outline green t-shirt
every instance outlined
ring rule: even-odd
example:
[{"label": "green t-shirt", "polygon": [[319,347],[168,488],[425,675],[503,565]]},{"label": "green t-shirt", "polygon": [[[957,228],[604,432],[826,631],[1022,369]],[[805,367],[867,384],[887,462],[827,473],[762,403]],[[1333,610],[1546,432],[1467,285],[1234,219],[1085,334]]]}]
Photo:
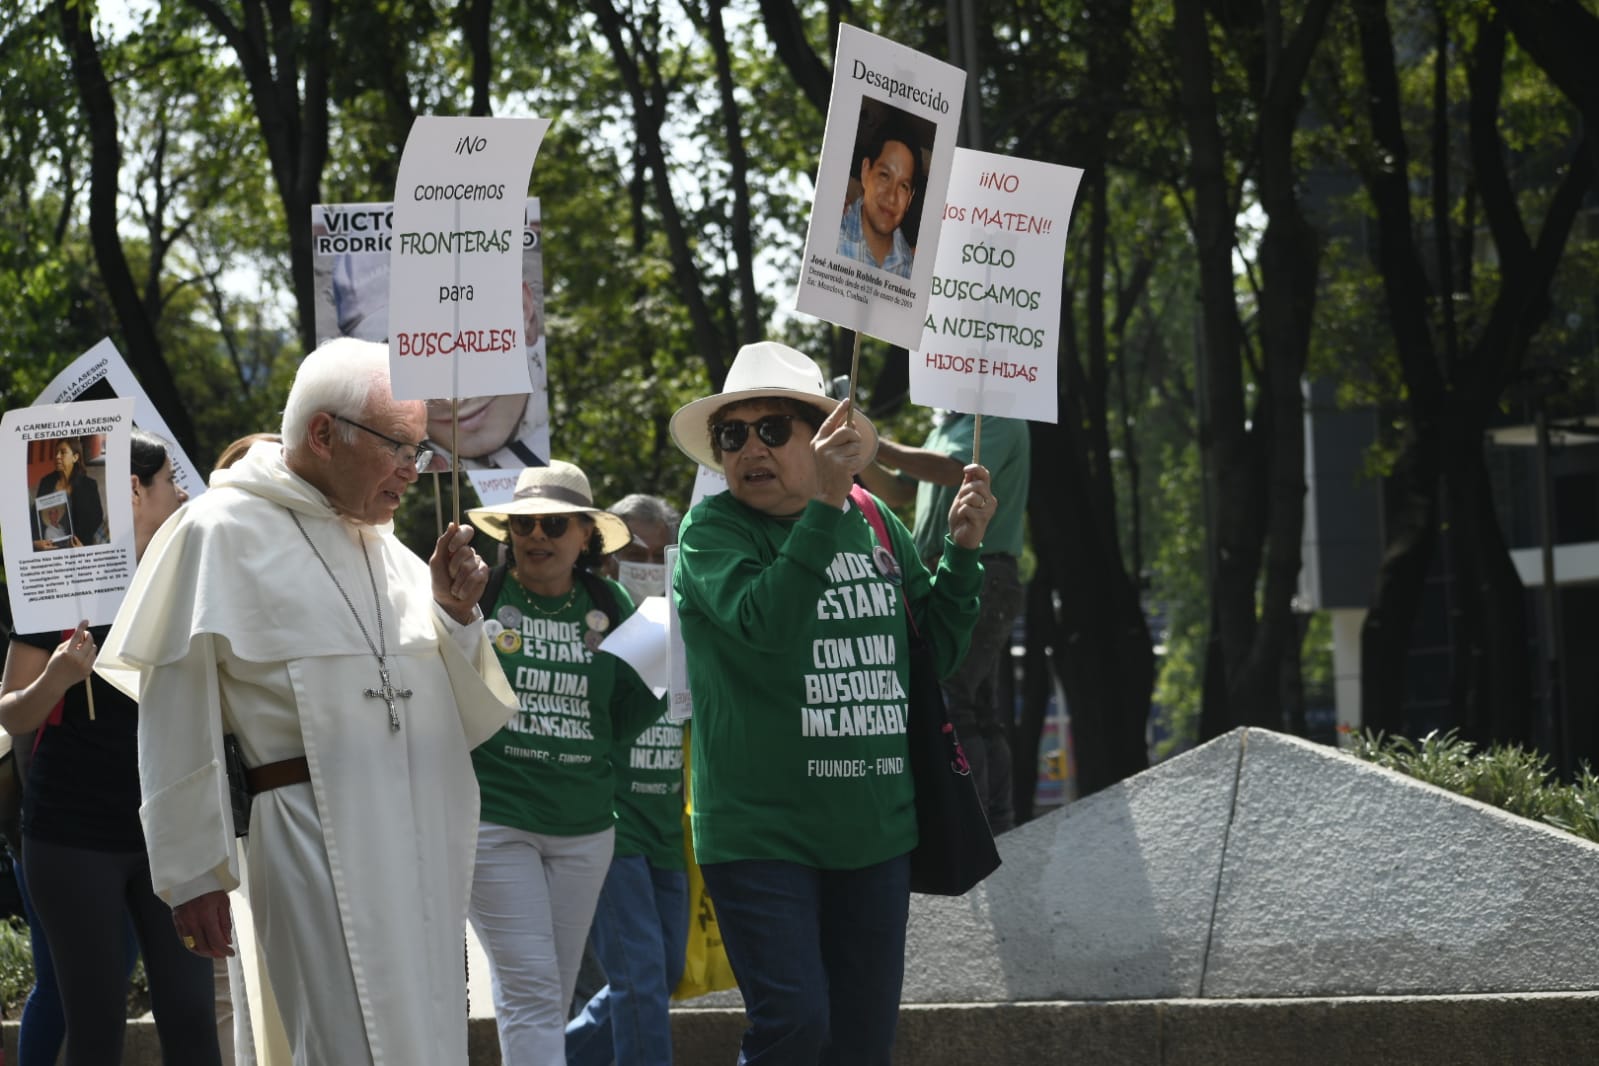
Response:
[{"label": "green t-shirt", "polygon": [[[592,631],[602,636],[608,624],[579,580],[568,604],[567,597],[547,598],[531,594],[508,573],[488,619],[504,628],[492,638],[500,663],[521,707],[501,730],[471,753],[481,790],[481,819],[490,822],[542,834],[570,836],[599,832],[614,824],[612,751],[619,745],[627,745],[662,713],[663,705],[625,662],[612,655],[592,652],[585,638]],[[616,599],[620,621],[632,614],[634,606],[621,586],[608,582]]]},{"label": "green t-shirt", "polygon": [[683,843],[683,724],[668,721],[664,711],[631,745],[620,746],[614,754],[617,827],[615,850],[616,855],[642,855],[656,868],[677,870],[685,867]]},{"label": "green t-shirt", "polygon": [[[1028,424],[1023,420],[983,416],[981,462],[989,469],[998,508],[985,534],[981,550],[985,554],[1004,554],[1019,558],[1022,553],[1030,471],[1030,440]],[[914,536],[916,550],[923,560],[938,558],[948,531],[948,514],[958,488],[922,481],[917,488]],[[949,413],[941,425],[936,426],[922,447],[960,460],[963,465],[971,462],[975,415]]]},{"label": "green t-shirt", "polygon": [[977,616],[981,574],[976,552],[950,546],[934,578],[916,557],[904,526],[883,507],[901,574],[891,581],[874,558],[877,538],[853,504],[844,512],[812,500],[796,521],[769,517],[722,493],[700,502],[683,522],[674,581],[694,711],[691,747],[694,848],[701,863],[753,859],[789,861],[824,869],[855,869],[888,860],[915,847],[917,836],[905,732],[907,676],[905,594],[942,673],[959,663]]}]

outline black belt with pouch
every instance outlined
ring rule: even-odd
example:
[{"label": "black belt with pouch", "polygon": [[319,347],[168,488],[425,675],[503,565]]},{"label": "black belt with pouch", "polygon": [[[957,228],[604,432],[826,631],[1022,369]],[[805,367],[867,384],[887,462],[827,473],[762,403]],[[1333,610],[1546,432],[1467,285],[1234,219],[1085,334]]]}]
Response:
[{"label": "black belt with pouch", "polygon": [[223,736],[223,747],[236,837],[247,836],[254,795],[289,785],[309,782],[311,778],[307,760],[303,755],[251,768],[246,765],[236,736],[230,733]]}]

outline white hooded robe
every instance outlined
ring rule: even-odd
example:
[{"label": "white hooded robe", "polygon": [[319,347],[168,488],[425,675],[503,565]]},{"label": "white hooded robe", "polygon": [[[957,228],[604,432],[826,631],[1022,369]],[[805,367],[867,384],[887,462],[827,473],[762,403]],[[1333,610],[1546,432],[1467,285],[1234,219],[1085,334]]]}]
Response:
[{"label": "white hooded robe", "polygon": [[[287,469],[277,445],[257,445],[239,464],[214,476],[211,490],[178,512],[151,541],[96,667],[126,689],[136,669],[143,820],[155,888],[171,905],[238,884],[222,737],[234,732],[250,767],[305,755],[312,780],[255,797],[247,846],[248,892],[258,941],[298,1064],[441,1064],[466,1062],[466,1011],[462,948],[480,802],[469,751],[502,727],[516,704],[478,621],[461,628],[433,604],[429,568],[394,537],[390,526],[364,526],[339,518],[319,491]],[[377,663],[345,601],[292,522],[292,509],[332,569],[376,645],[379,635],[371,580],[375,580],[392,681],[413,694],[396,701],[401,730],[392,732],[385,702],[362,693],[380,687]]]}]

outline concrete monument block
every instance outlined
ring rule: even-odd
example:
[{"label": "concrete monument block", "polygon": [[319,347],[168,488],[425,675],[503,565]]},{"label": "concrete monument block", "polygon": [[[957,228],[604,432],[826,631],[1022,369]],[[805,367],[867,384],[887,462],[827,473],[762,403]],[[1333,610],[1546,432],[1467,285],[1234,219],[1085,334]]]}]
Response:
[{"label": "concrete monument block", "polygon": [[1309,742],[1259,729],[1243,734],[1236,816],[1229,832],[1202,995],[1209,997],[1318,996],[1567,991],[1599,989],[1599,846]]},{"label": "concrete monument block", "polygon": [[1017,1002],[1050,1000],[1188,997],[1200,994],[1206,941],[1237,777],[1239,742],[1222,738],[1005,834],[998,840],[1003,866],[982,884],[962,898],[912,897],[903,1001],[910,1003]]},{"label": "concrete monument block", "polygon": [[909,1004],[1199,998],[1321,997],[1566,992],[1599,989],[1599,847],[1321,746],[1267,731],[1241,729],[1005,835],[998,844],[1005,865],[964,898],[913,897],[903,1000]]}]

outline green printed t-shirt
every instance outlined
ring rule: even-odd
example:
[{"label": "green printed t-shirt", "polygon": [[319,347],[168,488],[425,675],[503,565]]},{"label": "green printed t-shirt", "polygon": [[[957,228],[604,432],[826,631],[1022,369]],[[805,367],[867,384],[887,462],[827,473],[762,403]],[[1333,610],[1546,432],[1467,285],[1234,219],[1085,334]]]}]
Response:
[{"label": "green printed t-shirt", "polygon": [[[481,792],[481,818],[485,821],[542,834],[570,836],[599,832],[614,824],[612,750],[630,741],[661,713],[661,703],[627,664],[610,654],[593,652],[584,641],[591,629],[603,633],[608,624],[591,626],[604,618],[579,580],[571,598],[533,596],[508,573],[489,618],[505,628],[493,637],[496,654],[520,705],[505,727],[471,753]],[[621,587],[610,582],[621,621],[633,613],[633,604]]]},{"label": "green printed t-shirt", "polygon": [[[1022,554],[1030,472],[1030,436],[1026,421],[985,415],[982,424],[981,461],[990,472],[992,490],[999,506],[987,529],[981,550],[984,554],[1004,554],[1019,558]],[[914,533],[915,549],[922,560],[938,559],[948,531],[948,515],[958,488],[920,481],[917,488]],[[949,413],[942,423],[936,426],[923,445],[925,449],[958,459],[963,465],[971,462],[975,421],[972,414]]]},{"label": "green printed t-shirt", "polygon": [[981,573],[975,552],[952,547],[935,581],[915,557],[905,527],[883,508],[901,571],[898,584],[884,573],[873,530],[853,504],[844,512],[812,500],[796,521],[768,517],[724,493],[701,502],[683,522],[675,582],[694,709],[691,758],[694,788],[692,826],[696,856],[701,863],[754,859],[790,861],[822,869],[858,869],[908,852],[918,840],[905,733],[908,674],[904,596],[908,596],[942,672],[959,662],[976,616]]},{"label": "green printed t-shirt", "polygon": [[615,807],[617,818],[616,855],[642,855],[655,868],[680,870],[685,868],[683,841],[683,724],[668,721],[664,712],[630,745],[617,747],[615,754]]}]

